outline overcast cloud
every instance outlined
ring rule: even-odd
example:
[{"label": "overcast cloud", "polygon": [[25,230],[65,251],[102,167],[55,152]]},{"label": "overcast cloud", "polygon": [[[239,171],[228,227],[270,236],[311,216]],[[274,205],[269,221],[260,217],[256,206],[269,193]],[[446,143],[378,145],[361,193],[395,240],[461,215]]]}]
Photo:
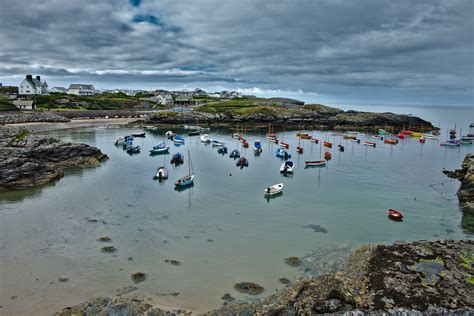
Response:
[{"label": "overcast cloud", "polygon": [[341,103],[385,103],[474,105],[474,0],[387,1],[291,0],[272,1],[256,0],[225,1],[219,0],[180,1],[176,0],[102,0],[97,2],[52,0],[0,0],[0,82],[17,85],[26,74],[41,75],[52,86],[67,86],[71,83],[93,83],[98,88],[170,88],[238,89],[262,95],[284,95],[318,102]]}]

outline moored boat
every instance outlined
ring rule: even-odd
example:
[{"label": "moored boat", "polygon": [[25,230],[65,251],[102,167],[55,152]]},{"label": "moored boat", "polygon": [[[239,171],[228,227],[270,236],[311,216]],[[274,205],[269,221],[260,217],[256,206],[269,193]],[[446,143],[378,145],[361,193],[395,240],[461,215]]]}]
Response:
[{"label": "moored boat", "polygon": [[337,146],[339,151],[344,152],[345,149],[344,146],[343,146],[340,144]]},{"label": "moored boat", "polygon": [[155,179],[164,180],[168,179],[168,171],[164,166],[160,166],[155,173],[154,177],[152,178]]},{"label": "moored boat", "polygon": [[318,144],[319,142],[319,140],[315,138],[312,137],[310,140],[312,142]]},{"label": "moored boat", "polygon": [[294,163],[292,161],[288,160],[281,165],[280,169],[280,173],[293,173]]},{"label": "moored boat", "polygon": [[225,146],[225,143],[223,142],[221,142],[217,140],[212,140],[212,146],[215,147],[221,147]]},{"label": "moored boat", "polygon": [[390,210],[389,208],[388,213],[389,218],[396,220],[402,220],[404,216],[399,210],[391,209]]},{"label": "moored boat", "polygon": [[150,152],[151,154],[155,154],[168,153],[170,147],[166,145],[165,141],[162,141],[151,149]]},{"label": "moored boat", "polygon": [[236,150],[234,150],[230,153],[229,157],[235,159],[240,158],[240,153],[239,151],[235,149]]},{"label": "moored boat", "polygon": [[357,138],[357,136],[353,135],[345,135],[344,134],[343,139],[354,140],[358,139]]},{"label": "moored boat", "polygon": [[201,142],[206,143],[204,144],[208,144],[212,142],[212,141],[208,134],[203,134],[205,135],[201,135],[200,138]]},{"label": "moored boat", "polygon": [[368,146],[376,147],[376,143],[374,142],[369,141],[365,141],[364,140],[363,145]]},{"label": "moored boat", "polygon": [[184,158],[182,154],[181,153],[177,153],[173,155],[170,161],[171,165],[172,164],[178,165],[184,163]]},{"label": "moored boat", "polygon": [[194,131],[192,131],[188,133],[188,136],[196,136],[200,135],[200,131],[198,130]]},{"label": "moored boat", "polygon": [[117,145],[123,144],[124,140],[124,139],[123,137],[120,137],[116,138],[114,142],[115,146],[119,146]]},{"label": "moored boat", "polygon": [[217,151],[218,153],[224,155],[225,153],[226,155],[228,151],[227,147],[223,146],[224,147],[219,147]]},{"label": "moored boat", "polygon": [[375,139],[382,140],[385,138],[383,136],[377,135],[373,135],[372,138]]},{"label": "moored boat", "polygon": [[178,135],[173,135],[173,143],[176,145],[181,145],[185,143],[185,139]]},{"label": "moored boat", "polygon": [[332,156],[330,152],[325,152],[324,156],[325,158],[325,160],[329,160],[333,157]]},{"label": "moored boat", "polygon": [[287,149],[289,148],[289,144],[284,142],[280,142],[280,147]]},{"label": "moored boat", "polygon": [[455,147],[460,146],[460,143],[456,142],[448,141],[446,142],[444,142],[440,143],[440,146],[449,147]]},{"label": "moored boat", "polygon": [[394,139],[388,138],[384,140],[384,143],[394,145],[398,144],[398,141]]},{"label": "moored boat", "polygon": [[248,159],[246,157],[242,157],[237,161],[236,166],[238,166],[242,168],[244,167],[248,167],[249,163],[248,164]]},{"label": "moored boat", "polygon": [[168,139],[172,139],[172,138],[174,134],[172,131],[167,131],[165,134],[165,135]]},{"label": "moored boat", "polygon": [[277,148],[275,152],[276,157],[281,158],[286,160],[287,159],[291,158],[291,155],[286,151],[282,148]]},{"label": "moored boat", "polygon": [[421,132],[413,132],[409,135],[412,137],[422,137],[423,135],[423,133]]},{"label": "moored boat", "polygon": [[254,143],[253,147],[254,153],[254,154],[258,155],[259,154],[262,152],[262,148],[260,140],[255,140]]},{"label": "moored boat", "polygon": [[267,196],[271,196],[279,194],[283,191],[283,187],[284,187],[283,183],[279,183],[268,187],[264,190],[264,195]]},{"label": "moored boat", "polygon": [[136,137],[146,137],[146,133],[144,132],[140,133],[135,133],[131,134],[131,136]]},{"label": "moored boat", "polygon": [[324,141],[323,145],[326,147],[331,148],[332,148],[332,143],[327,141]]},{"label": "moored boat", "polygon": [[397,135],[398,138],[400,139],[404,139],[405,138],[405,134],[401,132],[400,131]]},{"label": "moored boat", "polygon": [[175,182],[175,186],[178,187],[186,187],[192,185],[194,182],[195,174],[194,176],[194,171],[192,165],[190,153],[188,150],[188,161],[189,171],[187,176],[182,177]]},{"label": "moored boat", "polygon": [[305,161],[305,167],[321,166],[325,166],[326,165],[326,161],[324,160],[320,160],[316,161]]},{"label": "moored boat", "polygon": [[140,153],[141,149],[142,148],[138,145],[135,146],[131,145],[132,146],[128,146],[126,150],[127,152],[127,153],[131,154]]}]

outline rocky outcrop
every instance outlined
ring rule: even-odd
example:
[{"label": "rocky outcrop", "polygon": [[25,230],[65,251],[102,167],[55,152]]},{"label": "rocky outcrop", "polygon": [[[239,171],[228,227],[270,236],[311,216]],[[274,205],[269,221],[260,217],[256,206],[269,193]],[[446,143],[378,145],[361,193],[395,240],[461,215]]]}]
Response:
[{"label": "rocky outcrop", "polygon": [[453,171],[442,170],[448,177],[458,179],[461,183],[457,193],[458,198],[463,211],[462,224],[463,228],[473,233],[474,233],[474,153],[468,153],[464,159],[461,165],[461,169],[457,169]]},{"label": "rocky outcrop", "polygon": [[0,124],[30,123],[35,122],[69,122],[70,120],[63,116],[51,113],[41,112],[0,112]]},{"label": "rocky outcrop", "polygon": [[227,123],[250,124],[255,127],[255,124],[262,123],[259,127],[266,127],[269,122],[275,125],[283,125],[292,127],[296,127],[328,129],[338,129],[342,130],[353,129],[364,130],[376,128],[392,128],[397,129],[408,128],[409,125],[412,130],[425,130],[434,129],[431,123],[414,116],[404,115],[389,113],[380,113],[349,111],[344,111],[322,105],[306,105],[302,106],[295,106],[291,108],[281,108],[273,106],[261,106],[257,107],[249,113],[240,113],[237,111],[228,111],[213,113],[197,110],[185,112],[168,112],[164,111],[151,114],[147,119],[148,123],[159,124],[183,124],[191,122],[196,123]]},{"label": "rocky outcrop", "polygon": [[30,135],[28,130],[24,128],[10,128],[0,127],[0,190],[22,189],[28,187],[47,183],[63,176],[65,169],[79,167],[91,167],[96,166],[108,157],[98,149],[85,144],[76,144],[64,142],[58,139],[41,137]]},{"label": "rocky outcrop", "polygon": [[342,313],[350,311],[375,312],[397,312],[404,311],[409,313],[417,311],[438,313],[449,312],[473,312],[474,300],[474,281],[473,277],[474,241],[467,240],[463,241],[443,241],[431,242],[423,241],[411,243],[397,243],[393,245],[376,245],[363,246],[350,257],[346,267],[343,271],[327,274],[310,279],[298,281],[281,292],[264,299],[255,304],[243,303],[231,303],[218,310],[208,313],[208,315],[238,315],[244,312],[248,315],[310,315],[324,313]]},{"label": "rocky outcrop", "polygon": [[[472,314],[474,310],[474,280],[473,276],[474,266],[474,241],[470,240],[454,241],[449,240],[433,242],[423,241],[410,243],[398,242],[392,245],[367,245],[360,248],[350,256],[343,271],[334,272],[307,279],[298,280],[280,292],[254,303],[226,300],[222,308],[207,313],[208,316],[233,315],[311,315],[315,314],[357,312],[358,314],[387,312],[392,314],[401,313],[410,314],[424,312],[434,314]],[[144,299],[136,296],[117,296],[113,298],[100,298],[91,300],[73,307],[68,307],[56,315],[62,316],[77,315],[182,315],[187,313],[181,310],[165,311],[146,303]]]}]

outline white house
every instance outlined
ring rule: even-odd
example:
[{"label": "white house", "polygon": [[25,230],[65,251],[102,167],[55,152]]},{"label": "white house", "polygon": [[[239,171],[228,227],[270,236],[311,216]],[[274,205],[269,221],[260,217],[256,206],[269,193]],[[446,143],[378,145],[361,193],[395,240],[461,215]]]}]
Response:
[{"label": "white house", "polygon": [[32,75],[26,75],[26,77],[19,86],[18,89],[18,94],[21,96],[27,96],[44,95],[48,94],[48,86],[46,82],[46,81],[41,82],[41,78],[40,76],[36,76],[36,78],[33,78]]},{"label": "white house", "polygon": [[49,92],[52,93],[67,93],[67,89],[63,87],[54,87],[50,89]]},{"label": "white house", "polygon": [[70,94],[81,96],[93,95],[96,94],[96,90],[95,90],[93,85],[83,84],[71,84],[68,89],[67,93]]},{"label": "white house", "polygon": [[33,110],[36,108],[34,100],[17,100],[13,101],[13,103],[18,109],[27,110]]}]

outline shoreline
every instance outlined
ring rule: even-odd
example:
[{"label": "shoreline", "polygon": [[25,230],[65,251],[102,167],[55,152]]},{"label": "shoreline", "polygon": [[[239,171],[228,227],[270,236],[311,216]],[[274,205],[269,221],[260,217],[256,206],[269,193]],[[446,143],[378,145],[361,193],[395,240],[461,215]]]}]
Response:
[{"label": "shoreline", "polygon": [[136,118],[110,118],[108,119],[75,119],[68,122],[29,122],[19,123],[5,124],[4,127],[9,127],[16,128],[23,127],[33,132],[37,132],[50,131],[70,129],[79,128],[110,126],[114,128],[119,127],[125,126],[129,124],[142,121],[142,119]]}]

